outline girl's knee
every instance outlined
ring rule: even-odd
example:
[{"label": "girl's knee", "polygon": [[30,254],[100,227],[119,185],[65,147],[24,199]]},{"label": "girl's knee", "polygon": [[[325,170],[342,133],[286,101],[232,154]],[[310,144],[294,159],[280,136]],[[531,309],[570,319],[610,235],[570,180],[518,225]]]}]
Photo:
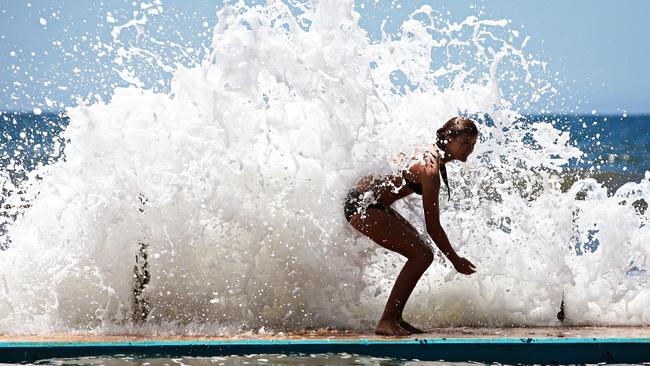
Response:
[{"label": "girl's knee", "polygon": [[434,255],[432,251],[430,249],[426,248],[424,251],[424,259],[427,266],[427,267],[431,265],[434,259]]},{"label": "girl's knee", "polygon": [[415,261],[422,266],[428,268],[432,263],[434,259],[434,255],[432,251],[428,248],[423,248],[422,250],[418,251],[414,257],[412,258],[408,258]]}]

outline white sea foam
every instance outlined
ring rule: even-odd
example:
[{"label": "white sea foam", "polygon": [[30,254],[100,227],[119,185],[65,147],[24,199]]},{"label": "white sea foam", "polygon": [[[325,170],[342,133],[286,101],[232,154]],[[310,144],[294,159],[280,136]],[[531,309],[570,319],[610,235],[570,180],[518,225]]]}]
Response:
[{"label": "white sea foam", "polygon": [[[467,278],[456,274],[440,256],[421,280],[406,309],[406,317],[424,326],[480,324],[553,324],[564,293],[569,322],[596,324],[647,324],[650,320],[646,272],[650,238],[646,217],[632,203],[650,196],[650,175],[639,183],[627,183],[612,197],[593,180],[580,180],[565,194],[560,190],[558,172],[582,152],[568,144],[569,135],[548,123],[518,123],[517,100],[553,99],[554,91],[543,78],[543,64],[526,55],[505,22],[470,17],[459,23],[450,22],[425,5],[402,25],[401,37],[386,35],[377,43],[369,42],[350,1],[301,5],[298,12],[278,0],[263,6],[229,5],[218,13],[208,57],[196,66],[172,68],[173,78],[169,93],[153,93],[128,65],[133,58],[153,56],[140,49],[120,48],[119,33],[130,26],[146,27],[146,17],[115,28],[116,71],[132,86],[115,89],[111,100],[70,108],[64,159],[31,173],[31,206],[10,228],[11,248],[0,253],[0,333],[44,333],[80,330],[130,332],[134,263],[139,241],[148,243],[151,282],[144,293],[151,306],[146,332],[227,332],[222,329],[280,329],[325,326],[371,329],[379,314],[403,261],[356,233],[343,219],[342,198],[355,180],[365,174],[390,172],[390,160],[399,152],[430,144],[439,125],[460,111],[479,116],[481,137],[474,154],[466,164],[449,164],[452,198],[441,202],[443,224],[454,247],[478,266],[478,273]],[[421,230],[423,226],[420,197],[411,197],[394,205]],[[170,63],[160,60],[156,65],[168,72]]]}]

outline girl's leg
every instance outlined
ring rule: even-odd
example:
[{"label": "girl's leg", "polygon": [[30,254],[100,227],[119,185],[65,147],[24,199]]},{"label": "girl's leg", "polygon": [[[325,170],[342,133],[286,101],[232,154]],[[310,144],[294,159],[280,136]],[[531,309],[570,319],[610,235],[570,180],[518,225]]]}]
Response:
[{"label": "girl's leg", "polygon": [[407,330],[410,325],[401,326],[403,309],[418,280],[433,261],[433,254],[430,248],[422,241],[417,232],[404,218],[392,209],[386,210],[371,207],[366,210],[364,218],[361,214],[355,214],[351,220],[352,226],[370,238],[378,244],[388,249],[396,252],[404,256],[408,259],[398,276],[393,287],[381,318],[376,330],[377,334],[406,335],[418,329]]}]

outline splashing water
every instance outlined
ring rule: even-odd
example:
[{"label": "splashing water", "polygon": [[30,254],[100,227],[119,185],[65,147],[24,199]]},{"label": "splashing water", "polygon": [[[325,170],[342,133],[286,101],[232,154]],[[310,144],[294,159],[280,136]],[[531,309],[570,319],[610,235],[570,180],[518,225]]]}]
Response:
[{"label": "splashing water", "polygon": [[[135,258],[142,242],[147,244],[150,280],[143,292],[149,307],[145,332],[230,333],[251,328],[292,329],[321,326],[370,329],[380,313],[404,259],[385,251],[352,229],[343,218],[342,197],[355,180],[365,174],[386,174],[401,167],[390,163],[396,154],[433,143],[436,128],[458,112],[478,117],[481,136],[473,157],[465,164],[449,166],[452,200],[441,202],[442,222],[455,248],[478,265],[477,274],[463,278],[440,256],[420,281],[405,313],[422,325],[552,325],[564,294],[568,320],[576,324],[646,324],[650,319],[646,273],[650,238],[646,210],[638,204],[650,196],[650,173],[640,183],[627,183],[612,196],[593,179],[580,179],[566,192],[559,188],[564,165],[583,154],[569,143],[569,134],[550,123],[525,123],[515,107],[522,101],[554,100],[555,90],[545,78],[545,65],[524,53],[522,42],[505,22],[470,17],[455,23],[425,5],[402,23],[399,38],[384,33],[380,42],[370,42],[350,1],[292,5],[273,0],[264,6],[228,5],[219,11],[208,56],[196,65],[171,67],[154,53],[134,47],[120,47],[120,33],[131,26],[146,27],[146,19],[135,19],[113,31],[118,74],[131,86],[114,89],[111,100],[68,109],[70,121],[61,138],[66,141],[63,159],[29,172],[23,187],[31,204],[9,227],[10,248],[0,253],[0,333],[43,333],[89,330],[104,332],[131,332]],[[145,59],[174,77],[167,92],[153,92],[132,67]],[[418,196],[394,204],[426,237]]]}]

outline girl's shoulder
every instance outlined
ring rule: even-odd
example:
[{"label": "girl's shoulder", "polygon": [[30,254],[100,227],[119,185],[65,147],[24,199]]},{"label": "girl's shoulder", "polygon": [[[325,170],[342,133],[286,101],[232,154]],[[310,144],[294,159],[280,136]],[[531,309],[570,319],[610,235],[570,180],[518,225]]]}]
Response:
[{"label": "girl's shoulder", "polygon": [[406,170],[414,172],[424,170],[435,172],[439,170],[440,163],[442,156],[438,148],[434,145],[433,147],[416,149],[407,153],[408,152],[402,152],[398,153],[395,159],[393,159],[394,170],[398,171],[402,171]]},{"label": "girl's shoulder", "polygon": [[422,169],[426,176],[430,176],[437,175],[440,169],[441,162],[442,156],[439,151],[435,151],[427,150],[424,155]]}]

